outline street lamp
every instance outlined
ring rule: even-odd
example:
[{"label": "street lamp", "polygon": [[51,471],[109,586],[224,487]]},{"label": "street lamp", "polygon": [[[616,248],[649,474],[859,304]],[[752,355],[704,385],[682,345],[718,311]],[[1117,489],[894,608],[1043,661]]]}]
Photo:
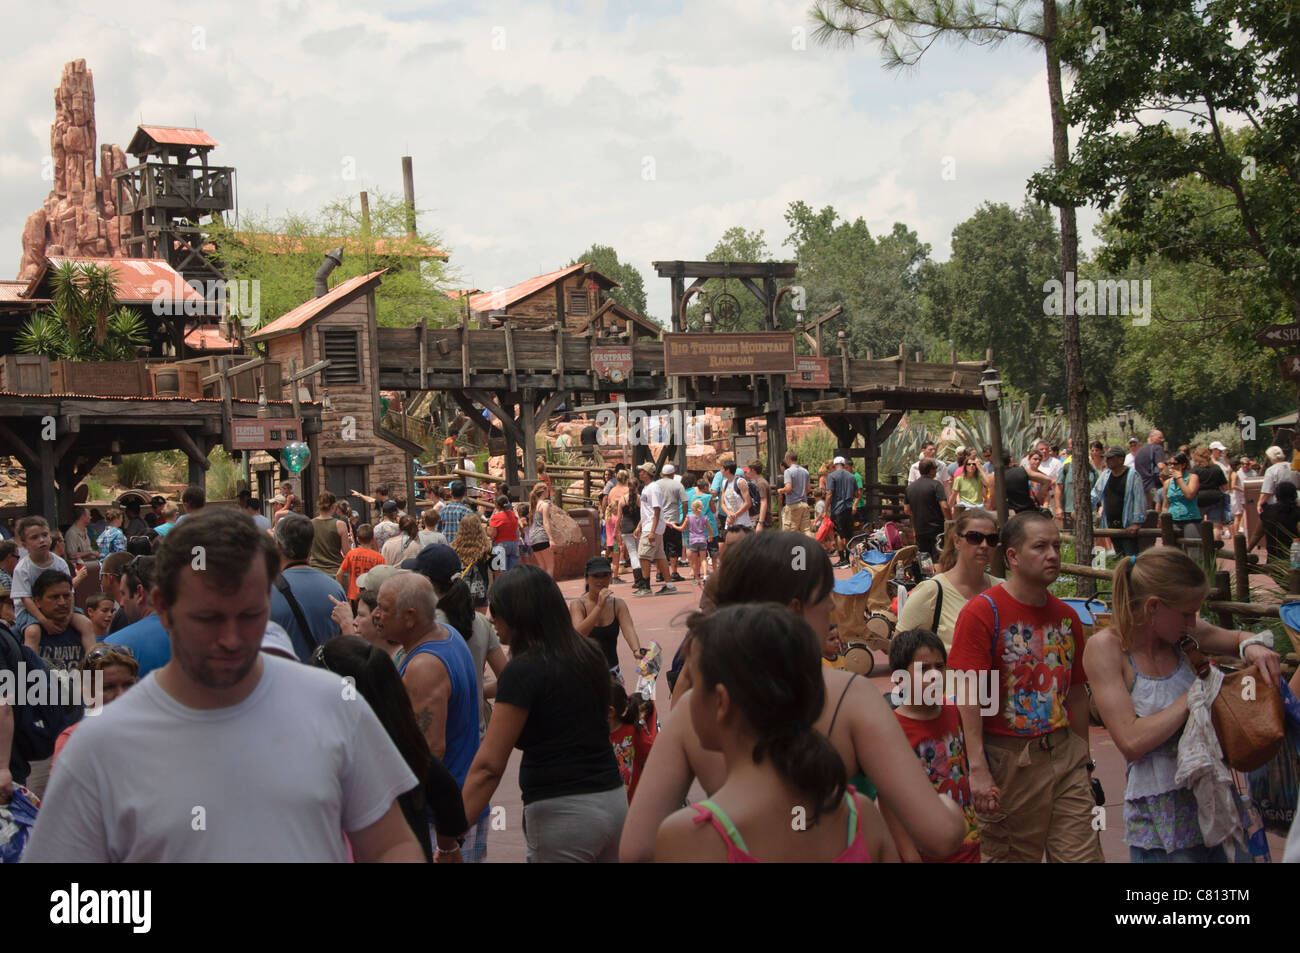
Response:
[{"label": "street lamp", "polygon": [[[1008,505],[1006,500],[1004,480],[1003,445],[999,402],[1001,381],[996,368],[987,365],[982,372],[980,383],[986,402],[986,410],[988,418],[990,444],[993,456],[994,476],[994,494],[999,526],[1005,526],[1008,519]],[[993,554],[993,568],[999,572],[1003,571],[1003,553],[1000,546]]]},{"label": "street lamp", "polygon": [[706,332],[713,332],[713,317],[711,311],[705,310],[703,317],[703,327]]},{"label": "street lamp", "polygon": [[981,378],[980,385],[983,390],[986,400],[991,403],[998,401],[1000,397],[1000,389],[1001,381],[997,371],[992,367],[986,367],[982,373]]}]

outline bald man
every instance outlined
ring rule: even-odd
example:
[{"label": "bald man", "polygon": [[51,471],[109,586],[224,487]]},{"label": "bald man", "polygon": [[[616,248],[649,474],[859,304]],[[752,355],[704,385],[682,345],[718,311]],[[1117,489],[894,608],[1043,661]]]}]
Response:
[{"label": "bald man", "polygon": [[[379,589],[373,624],[384,639],[401,644],[403,651],[398,667],[419,726],[430,749],[462,787],[479,745],[479,689],[473,658],[465,640],[435,620],[437,598],[430,580],[420,573],[402,571],[388,578]],[[471,845],[466,860],[482,859],[477,844]]]}]

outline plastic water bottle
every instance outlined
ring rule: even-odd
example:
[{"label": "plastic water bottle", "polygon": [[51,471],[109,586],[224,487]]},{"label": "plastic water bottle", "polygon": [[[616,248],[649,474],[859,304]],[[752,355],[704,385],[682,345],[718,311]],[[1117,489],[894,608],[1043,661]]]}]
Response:
[{"label": "plastic water bottle", "polygon": [[1292,542],[1290,553],[1290,561],[1292,569],[1300,569],[1300,538]]}]

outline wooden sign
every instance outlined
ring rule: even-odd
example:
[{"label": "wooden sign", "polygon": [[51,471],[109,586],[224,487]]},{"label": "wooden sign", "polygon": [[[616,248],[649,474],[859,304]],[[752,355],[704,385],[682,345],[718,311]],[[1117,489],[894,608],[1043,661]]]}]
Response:
[{"label": "wooden sign", "polygon": [[668,333],[664,335],[665,375],[672,376],[748,374],[794,374],[796,369],[795,336],[792,332],[754,332],[750,333]]},{"label": "wooden sign", "polygon": [[1282,325],[1269,325],[1255,334],[1255,340],[1261,345],[1277,347],[1287,347],[1300,345],[1300,322]]},{"label": "wooden sign", "polygon": [[1279,368],[1282,375],[1285,379],[1296,381],[1300,381],[1300,354],[1295,354],[1282,357],[1279,361]]},{"label": "wooden sign", "polygon": [[598,377],[609,380],[616,384],[621,384],[631,379],[633,367],[633,348],[629,346],[595,346],[590,349],[592,368]]},{"label": "wooden sign", "polygon": [[819,388],[828,388],[830,384],[830,359],[810,356],[798,356],[796,360],[796,375],[790,383],[794,387]]},{"label": "wooden sign", "polygon": [[290,443],[302,440],[302,430],[300,421],[292,418],[234,418],[230,424],[231,442],[230,450],[262,450],[279,449]]}]

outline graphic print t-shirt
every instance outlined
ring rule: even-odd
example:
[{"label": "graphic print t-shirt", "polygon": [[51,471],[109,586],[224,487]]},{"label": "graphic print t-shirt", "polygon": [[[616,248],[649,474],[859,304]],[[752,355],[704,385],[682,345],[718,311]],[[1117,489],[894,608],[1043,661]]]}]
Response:
[{"label": "graphic print t-shirt", "polygon": [[1082,660],[1083,641],[1081,624],[1074,610],[1050,593],[1044,606],[1031,606],[1013,599],[1001,584],[970,600],[959,615],[948,662],[950,669],[996,673],[1000,711],[984,718],[984,732],[1007,736],[1036,737],[1069,725],[1066,697],[1070,687],[1086,681]]},{"label": "graphic print t-shirt", "polygon": [[895,712],[898,721],[937,792],[950,795],[961,807],[966,824],[966,834],[958,851],[948,858],[922,857],[925,862],[980,863],[980,836],[969,784],[969,767],[957,707],[952,704],[944,704],[938,717],[930,720],[920,720]]}]

